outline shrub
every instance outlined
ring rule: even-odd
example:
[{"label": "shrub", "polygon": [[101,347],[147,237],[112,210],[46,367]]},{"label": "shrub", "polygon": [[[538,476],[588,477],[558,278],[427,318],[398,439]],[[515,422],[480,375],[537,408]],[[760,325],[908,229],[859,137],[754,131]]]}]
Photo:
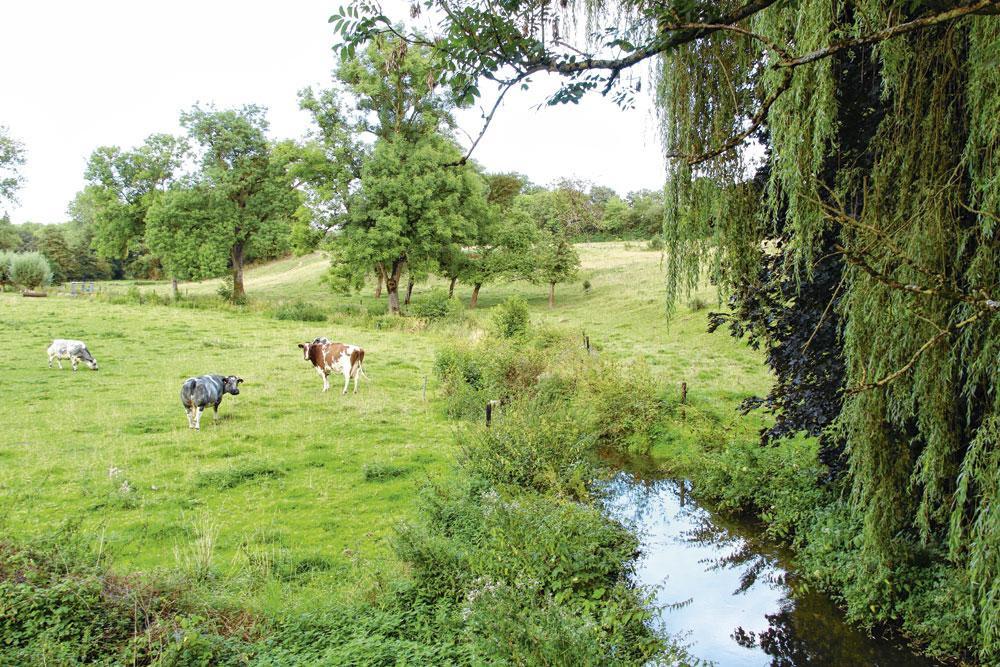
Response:
[{"label": "shrub", "polygon": [[298,300],[281,304],[274,312],[274,318],[280,320],[291,320],[311,322],[322,322],[327,320],[327,316],[324,312],[322,308],[314,304]]},{"label": "shrub", "polygon": [[464,317],[465,309],[461,302],[457,299],[449,297],[447,291],[442,288],[435,288],[428,293],[413,301],[409,309],[413,315],[432,321],[445,319],[456,320]]},{"label": "shrub", "polygon": [[588,415],[589,428],[603,445],[631,453],[647,453],[651,446],[653,429],[659,420],[663,409],[657,386],[646,364],[637,362],[627,365],[616,360],[603,360],[595,365],[589,367],[584,377],[579,409]]},{"label": "shrub", "polygon": [[492,428],[476,428],[460,436],[459,442],[461,449],[460,465],[469,474],[498,485],[505,485],[578,499],[589,498],[589,483],[597,474],[590,457],[595,438],[583,430],[585,426],[568,411],[552,410],[550,405],[520,403],[503,406],[497,414]]},{"label": "shrub", "polygon": [[12,282],[20,285],[28,289],[35,289],[42,286],[51,284],[53,276],[51,267],[47,259],[41,253],[35,252],[14,254],[11,263],[10,275]]},{"label": "shrub", "polygon": [[409,472],[409,467],[390,463],[380,463],[376,462],[363,465],[363,477],[365,481],[372,482],[380,482],[384,481],[405,475]]},{"label": "shrub", "polygon": [[523,334],[527,331],[529,323],[528,303],[522,297],[510,297],[504,302],[494,308],[491,315],[492,329],[502,338],[511,338]]},{"label": "shrub", "polygon": [[707,305],[706,301],[700,297],[693,297],[688,303],[688,308],[692,311],[699,311],[705,309]]},{"label": "shrub", "polygon": [[585,293],[589,293],[590,292],[592,287],[591,283],[589,279],[585,279],[582,283],[582,288]]},{"label": "shrub", "polygon": [[244,294],[238,298],[234,298],[234,280],[232,275],[228,273],[223,279],[216,292],[222,299],[235,305],[246,305],[247,299]]}]

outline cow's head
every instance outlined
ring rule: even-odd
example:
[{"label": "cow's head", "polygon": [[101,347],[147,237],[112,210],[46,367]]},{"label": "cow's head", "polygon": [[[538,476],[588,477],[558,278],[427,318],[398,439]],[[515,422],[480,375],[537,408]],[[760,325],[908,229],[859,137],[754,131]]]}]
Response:
[{"label": "cow's head", "polygon": [[98,363],[95,358],[91,357],[90,359],[84,360],[84,362],[90,369],[95,371],[99,370]]},{"label": "cow's head", "polygon": [[238,385],[244,382],[243,379],[236,376],[226,376],[224,379],[224,384],[223,391],[233,395],[237,395],[240,393]]},{"label": "cow's head", "polygon": [[301,343],[297,345],[303,352],[303,356],[304,360],[309,361],[310,359],[310,348],[312,347],[312,343],[306,342],[308,343]]}]

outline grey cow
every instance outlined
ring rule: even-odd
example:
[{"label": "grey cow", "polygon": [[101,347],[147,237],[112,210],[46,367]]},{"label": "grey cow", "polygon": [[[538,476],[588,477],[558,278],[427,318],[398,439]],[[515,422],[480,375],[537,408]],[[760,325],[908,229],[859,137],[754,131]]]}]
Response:
[{"label": "grey cow", "polygon": [[91,354],[83,341],[67,339],[55,339],[50,345],[47,351],[48,355],[48,365],[51,369],[53,359],[57,362],[59,369],[63,368],[61,364],[61,359],[70,359],[72,370],[76,371],[78,366],[81,361],[86,365],[93,370],[98,370],[98,365],[97,361]]},{"label": "grey cow", "polygon": [[217,417],[218,408],[225,394],[237,395],[240,393],[238,385],[245,380],[236,376],[204,375],[187,379],[181,388],[180,397],[187,414],[189,427],[200,431],[200,417],[205,408],[211,405],[214,410],[213,418]]}]

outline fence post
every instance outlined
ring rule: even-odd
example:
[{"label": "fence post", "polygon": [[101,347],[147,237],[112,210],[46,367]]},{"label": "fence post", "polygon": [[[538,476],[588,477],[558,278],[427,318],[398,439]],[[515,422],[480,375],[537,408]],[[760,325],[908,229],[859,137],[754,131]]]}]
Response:
[{"label": "fence post", "polygon": [[488,428],[491,426],[492,418],[493,401],[487,401],[486,406],[486,427]]},{"label": "fence post", "polygon": [[680,410],[682,421],[686,416],[686,412],[684,406],[686,403],[688,389],[686,380],[681,383],[681,397],[680,402],[681,406]]}]

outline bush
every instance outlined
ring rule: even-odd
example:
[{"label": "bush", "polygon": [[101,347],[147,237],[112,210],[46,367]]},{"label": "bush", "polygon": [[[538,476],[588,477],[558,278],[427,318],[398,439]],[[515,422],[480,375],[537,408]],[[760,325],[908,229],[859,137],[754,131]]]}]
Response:
[{"label": "bush", "polygon": [[459,300],[448,296],[447,291],[442,288],[435,288],[425,295],[421,296],[412,303],[408,311],[414,315],[432,321],[445,319],[454,320],[461,319],[465,314],[465,308]]},{"label": "bush", "polygon": [[627,365],[616,360],[603,360],[589,367],[584,376],[582,390],[579,400],[579,411],[588,415],[589,428],[603,445],[628,453],[647,453],[651,447],[653,431],[663,412],[663,405],[655,382],[647,366],[640,361]]},{"label": "bush", "polygon": [[582,283],[582,288],[585,293],[589,293],[590,292],[592,287],[591,283],[589,279],[585,279]]},{"label": "bush", "polygon": [[492,428],[476,428],[459,437],[461,452],[460,464],[467,473],[496,485],[510,486],[577,499],[590,497],[589,483],[597,475],[590,456],[595,440],[574,415],[562,410],[552,410],[550,405],[520,403],[503,406],[495,414]]},{"label": "bush", "polygon": [[235,305],[246,305],[247,299],[245,294],[238,298],[234,298],[234,280],[232,275],[228,274],[223,278],[221,283],[216,292],[222,299]]},{"label": "bush", "polygon": [[529,323],[528,303],[522,297],[510,297],[504,302],[494,308],[491,315],[492,329],[502,338],[511,338],[523,334],[527,331]]},{"label": "bush", "polygon": [[14,254],[11,263],[10,275],[12,282],[28,289],[35,289],[42,286],[51,284],[53,276],[51,267],[48,261],[41,253],[35,252]]},{"label": "bush", "polygon": [[699,297],[693,297],[688,303],[688,308],[692,311],[699,311],[704,309],[708,306],[705,300]]},{"label": "bush", "polygon": [[298,300],[291,302],[282,304],[275,310],[273,315],[275,319],[282,320],[291,320],[311,322],[322,322],[327,320],[327,316],[320,307],[314,304]]}]

